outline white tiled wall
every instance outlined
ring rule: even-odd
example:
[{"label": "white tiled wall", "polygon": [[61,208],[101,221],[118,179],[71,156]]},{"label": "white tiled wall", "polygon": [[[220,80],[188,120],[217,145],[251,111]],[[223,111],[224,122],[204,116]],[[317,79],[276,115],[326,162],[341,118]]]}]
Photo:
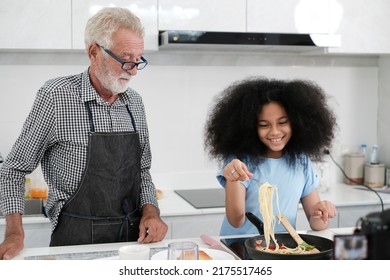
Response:
[{"label": "white tiled wall", "polygon": [[[214,97],[233,81],[253,75],[259,75],[278,78],[302,78],[317,81],[332,97],[332,105],[338,116],[339,129],[335,141],[334,156],[341,161],[341,153],[358,147],[362,142],[371,145],[377,143],[378,71],[378,60],[374,57],[328,57],[324,56],[316,57],[285,55],[274,56],[270,55],[214,53],[158,53],[148,54],[149,65],[131,81],[131,86],[142,94],[147,112],[153,156],[152,174],[157,187],[164,188],[183,188],[216,186],[215,175],[217,164],[209,159],[203,149],[203,129],[209,107]],[[0,151],[4,156],[8,154],[19,132],[32,104],[37,90],[46,80],[58,76],[82,72],[89,64],[84,54],[38,53],[0,53]],[[331,171],[337,176],[331,176],[334,181],[341,181],[339,171],[330,164]]]},{"label": "white tiled wall", "polygon": [[390,56],[384,56],[380,58],[379,77],[380,82],[379,85],[379,97],[378,132],[378,142],[380,149],[380,160],[385,163],[390,167],[390,130],[389,132],[390,124],[390,67]]}]

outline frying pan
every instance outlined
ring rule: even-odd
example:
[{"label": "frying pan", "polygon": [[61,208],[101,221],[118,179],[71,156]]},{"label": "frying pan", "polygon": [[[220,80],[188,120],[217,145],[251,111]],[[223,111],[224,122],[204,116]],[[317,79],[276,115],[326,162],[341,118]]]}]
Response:
[{"label": "frying pan", "polygon": [[[265,245],[265,239],[263,229],[263,224],[261,220],[257,217],[251,213],[246,213],[247,218],[254,224],[259,231],[260,235],[249,238],[245,241],[245,246],[249,255],[252,259],[259,260],[320,260],[331,259],[333,255],[333,249],[334,243],[333,241],[323,237],[305,234],[300,234],[300,237],[307,243],[316,247],[320,251],[319,253],[305,254],[282,254],[272,253],[261,251],[256,249],[256,241],[262,240]],[[274,235],[279,244],[283,243],[286,247],[295,248],[297,244],[289,233],[280,233]]]}]

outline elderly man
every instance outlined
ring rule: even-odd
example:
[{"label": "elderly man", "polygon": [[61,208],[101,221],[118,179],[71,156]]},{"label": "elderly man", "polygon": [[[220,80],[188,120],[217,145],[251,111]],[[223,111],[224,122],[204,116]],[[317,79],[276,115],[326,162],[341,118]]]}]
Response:
[{"label": "elderly man", "polygon": [[44,176],[49,188],[47,203],[47,213],[52,225],[51,246],[133,241],[145,243],[163,240],[168,226],[161,220],[154,186],[150,175],[151,157],[147,124],[144,108],[140,95],[127,86],[131,78],[147,65],[147,60],[143,57],[144,45],[144,30],[139,19],[128,10],[121,8],[104,8],[88,21],[85,32],[85,43],[91,66],[83,73],[50,80],[39,90],[32,109],[12,150],[6,159],[0,172],[0,207],[6,218],[5,240],[0,246],[0,259],[10,259],[24,248],[24,233],[22,223],[22,215],[24,208],[24,182],[26,174],[30,173],[41,163]]}]

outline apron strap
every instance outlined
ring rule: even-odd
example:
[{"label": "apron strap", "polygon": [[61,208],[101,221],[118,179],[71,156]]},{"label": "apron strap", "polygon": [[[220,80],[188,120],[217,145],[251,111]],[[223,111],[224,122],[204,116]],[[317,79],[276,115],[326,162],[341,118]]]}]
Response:
[{"label": "apron strap", "polygon": [[[137,211],[137,209],[130,213],[127,213],[122,223],[120,230],[118,234],[118,240],[122,235],[123,231],[126,224],[131,225],[132,223],[133,222],[138,220],[139,219],[139,215],[137,215],[138,209]],[[134,215],[135,213],[136,215]]]},{"label": "apron strap", "polygon": [[114,216],[110,217],[110,216],[104,217],[85,215],[75,214],[69,213],[62,211],[61,214],[65,216],[81,219],[88,220],[101,220],[118,219],[126,219],[126,218],[129,214],[117,216]]},{"label": "apron strap", "polygon": [[95,132],[95,129],[93,120],[92,111],[91,111],[89,102],[92,102],[90,101],[86,102],[85,101],[85,106],[87,111],[90,123],[90,130],[91,132]]},{"label": "apron strap", "polygon": [[106,217],[90,216],[75,214],[64,212],[61,213],[62,215],[75,218],[87,220],[99,220],[122,219],[122,223],[119,231],[117,240],[120,240],[122,236],[123,232],[124,229],[126,225],[130,225],[135,221],[136,221],[140,218],[138,214],[137,215],[138,211],[136,208],[135,210],[124,215],[117,216],[111,217]]},{"label": "apron strap", "polygon": [[[93,101],[88,101],[84,103],[87,111],[90,124],[90,130],[91,132],[95,132],[95,127],[94,125],[92,112],[90,106],[90,102],[92,102]],[[130,116],[133,128],[134,128],[134,132],[138,132],[137,131],[134,118],[130,110],[128,105],[126,103],[126,108]]]},{"label": "apron strap", "polygon": [[131,118],[131,120],[134,130],[134,132],[138,132],[137,131],[134,118],[130,110],[128,105],[126,105],[127,110]]}]

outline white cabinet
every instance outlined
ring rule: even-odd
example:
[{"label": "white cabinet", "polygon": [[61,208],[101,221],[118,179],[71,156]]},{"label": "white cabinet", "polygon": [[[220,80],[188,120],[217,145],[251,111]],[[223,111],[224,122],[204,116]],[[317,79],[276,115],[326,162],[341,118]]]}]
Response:
[{"label": "white cabinet", "polygon": [[[381,209],[379,205],[374,206],[372,205],[363,205],[365,206],[347,207],[338,209],[339,223],[340,227],[352,227],[356,226],[360,218],[363,218],[369,214],[372,213],[381,211]],[[385,209],[386,209],[390,206],[389,205],[385,205]]]},{"label": "white cabinet", "polygon": [[25,247],[27,248],[40,247],[45,247],[49,246],[51,238],[51,225],[48,221],[47,223],[26,224],[24,225],[25,237]]},{"label": "white cabinet", "polygon": [[216,0],[212,1],[206,0],[159,0],[159,30],[188,30],[209,31],[246,32],[246,0]]},{"label": "white cabinet", "polygon": [[108,2],[104,0],[85,0],[81,1],[77,0],[72,0],[72,23],[73,29],[72,33],[73,39],[72,49],[85,49],[84,38],[84,32],[86,24],[89,18],[102,8],[108,6],[112,7],[113,6],[127,8],[139,17],[145,29],[145,52],[158,50],[157,5],[157,0],[140,0],[136,1],[114,0]]},{"label": "white cabinet", "polygon": [[[51,235],[51,225],[48,218],[42,217],[43,217],[23,216],[23,225],[25,236],[24,244],[25,248],[48,247],[50,243]],[[5,222],[5,218],[0,218],[0,243],[4,241],[5,227],[6,227]]]},{"label": "white cabinet", "polygon": [[279,33],[304,33],[308,34],[312,33],[321,34],[327,34],[329,31],[329,0],[247,0],[247,32],[254,32]]},{"label": "white cabinet", "polygon": [[341,35],[341,47],[337,48],[330,48],[328,52],[332,53],[379,54],[390,54],[390,38],[389,34],[390,26],[390,18],[387,13],[390,9],[390,1],[386,0],[373,0],[369,1],[361,0],[343,0],[338,2],[338,6],[333,4],[331,14],[341,14],[339,26],[336,27],[336,33]]},{"label": "white cabinet", "polygon": [[241,32],[291,33],[308,33],[327,34],[329,31],[329,0],[214,0],[216,1],[202,0],[183,1],[179,0],[159,0],[159,30],[189,30],[212,31]]},{"label": "white cabinet", "polygon": [[[329,227],[334,228],[353,227],[357,226],[359,219],[364,217],[371,213],[381,211],[381,207],[378,205],[361,205],[359,206],[341,206],[337,207],[337,216],[331,219]],[[310,226],[304,213],[303,209],[299,209],[297,217],[297,227],[296,225],[297,230],[310,230]],[[386,209],[390,206],[386,203],[384,209]]]},{"label": "white cabinet", "polygon": [[[303,209],[302,208],[298,210],[297,214],[296,229],[299,230],[311,230],[310,225],[305,214]],[[333,217],[330,221],[329,227],[331,228],[335,228],[340,227],[339,224],[339,216]]]},{"label": "white cabinet", "polygon": [[166,238],[174,239],[179,238],[198,237],[202,234],[206,234],[214,236],[219,236],[221,226],[224,218],[224,214],[198,214],[200,215],[178,216],[163,217],[164,222],[168,224],[169,228],[169,231]]},{"label": "white cabinet", "polygon": [[0,5],[0,48],[5,49],[71,49],[71,0],[1,0]]},{"label": "white cabinet", "polygon": [[133,12],[140,18],[145,28],[145,51],[158,51],[157,5],[157,0],[142,0],[137,1],[115,0],[109,2],[102,0],[90,0],[86,1],[70,0],[1,0],[0,5],[0,48],[5,49],[41,49],[54,50],[59,49],[68,50],[72,49],[79,50],[84,50],[84,31],[87,20],[101,8],[107,6],[116,6],[129,8]]}]

